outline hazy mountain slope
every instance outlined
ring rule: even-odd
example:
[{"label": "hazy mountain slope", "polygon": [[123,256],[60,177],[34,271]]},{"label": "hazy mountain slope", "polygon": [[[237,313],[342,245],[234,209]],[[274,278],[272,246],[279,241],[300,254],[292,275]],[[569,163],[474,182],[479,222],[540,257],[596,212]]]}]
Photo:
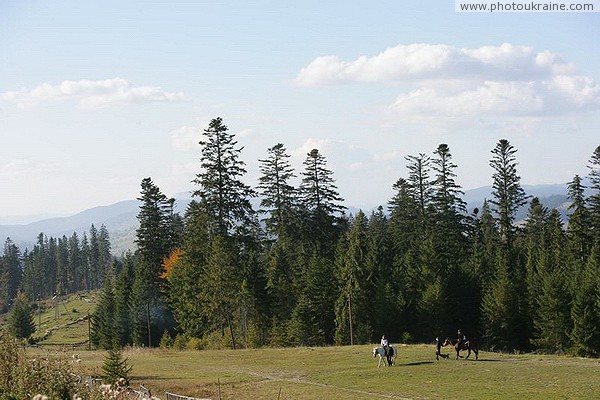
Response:
[{"label": "hazy mountain slope", "polygon": [[[93,223],[97,228],[105,224],[110,234],[113,254],[120,255],[129,249],[134,249],[135,230],[137,229],[137,214],[139,210],[139,202],[135,200],[126,200],[111,205],[95,207],[68,217],[52,218],[22,225],[0,225],[0,239],[3,243],[8,236],[20,247],[22,251],[33,246],[39,233],[42,232],[49,237],[71,236],[76,231],[81,237],[84,232],[88,232]],[[525,192],[534,197],[538,197],[547,208],[557,208],[566,221],[568,201],[566,197],[567,191],[567,184],[554,184],[552,185],[523,185]],[[491,199],[491,185],[479,188],[465,191],[463,199],[467,202],[469,211],[476,207],[481,209],[484,199]],[[176,211],[183,214],[190,200],[189,194],[185,193],[176,194]],[[518,213],[517,220],[525,219],[528,206],[524,206]],[[348,213],[356,214],[357,209],[349,205]],[[258,202],[255,198],[254,206],[258,206]],[[371,210],[364,210],[368,215]],[[383,199],[383,203],[389,199]],[[385,203],[383,207],[387,210]]]}]

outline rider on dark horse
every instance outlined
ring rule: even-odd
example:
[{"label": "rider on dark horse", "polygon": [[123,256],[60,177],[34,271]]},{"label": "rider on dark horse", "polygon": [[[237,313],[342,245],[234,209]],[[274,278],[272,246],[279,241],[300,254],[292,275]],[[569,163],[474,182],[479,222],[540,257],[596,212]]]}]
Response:
[{"label": "rider on dark horse", "polygon": [[462,333],[461,329],[458,329],[457,335],[458,334],[457,342],[456,346],[459,348],[464,348],[468,346],[469,345],[469,341],[466,336],[466,335]]}]

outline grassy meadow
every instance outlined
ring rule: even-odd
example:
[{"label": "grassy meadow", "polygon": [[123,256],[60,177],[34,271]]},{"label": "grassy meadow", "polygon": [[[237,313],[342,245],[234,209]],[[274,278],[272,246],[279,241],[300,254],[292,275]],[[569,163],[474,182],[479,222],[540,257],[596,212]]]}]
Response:
[{"label": "grassy meadow", "polygon": [[[597,399],[600,395],[600,360],[569,357],[526,354],[518,355],[480,352],[480,361],[445,359],[435,361],[435,348],[433,344],[399,346],[399,355],[395,366],[377,368],[377,360],[372,357],[372,345],[306,348],[182,351],[172,350],[128,348],[123,353],[133,367],[131,387],[138,388],[141,382],[157,396],[164,399],[166,391],[194,397],[219,399],[219,384],[222,399],[487,399]],[[41,334],[50,331],[45,340],[40,341],[41,348],[31,348],[27,351],[35,356],[41,354],[68,359],[77,373],[83,376],[100,376],[106,351],[87,351],[88,323],[83,317],[94,309],[98,293],[71,294],[59,303],[59,319],[55,318],[55,303],[49,301],[42,306],[42,313],[35,315],[36,327],[41,318]],[[82,362],[74,362],[71,356],[78,353]]]},{"label": "grassy meadow", "polygon": [[[219,388],[223,399],[473,399],[597,399],[600,391],[600,360],[538,355],[512,355],[480,352],[480,361],[446,359],[435,361],[433,345],[417,345],[401,346],[396,366],[377,368],[377,360],[373,359],[370,346],[356,346],[311,348],[185,351],[153,349],[125,349],[124,355],[133,367],[131,375],[133,388],[138,388],[141,382],[151,390],[154,395],[165,399],[165,391],[195,397],[219,399]],[[80,375],[100,375],[105,351],[77,351],[83,361],[72,364]],[[70,351],[59,352],[55,349],[29,350],[35,353],[46,352],[66,358],[71,356]]]},{"label": "grassy meadow", "polygon": [[34,311],[34,320],[36,331],[32,336],[40,338],[45,337],[38,344],[45,346],[87,346],[88,334],[89,330],[87,316],[95,310],[100,291],[91,291],[87,292],[82,292],[60,297],[58,302],[51,300],[46,300],[40,303],[40,308]]}]

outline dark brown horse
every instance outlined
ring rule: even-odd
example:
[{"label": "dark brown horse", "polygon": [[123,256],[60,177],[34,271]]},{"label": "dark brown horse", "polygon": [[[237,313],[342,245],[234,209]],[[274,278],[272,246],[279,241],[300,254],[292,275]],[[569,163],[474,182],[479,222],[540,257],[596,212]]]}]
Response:
[{"label": "dark brown horse", "polygon": [[444,347],[448,345],[454,346],[456,353],[456,359],[463,358],[460,354],[460,350],[467,350],[468,353],[465,359],[468,359],[471,354],[472,350],[475,354],[475,359],[478,360],[478,346],[476,341],[472,339],[464,342],[459,342],[455,340],[449,339],[451,338],[446,338],[443,344]]}]

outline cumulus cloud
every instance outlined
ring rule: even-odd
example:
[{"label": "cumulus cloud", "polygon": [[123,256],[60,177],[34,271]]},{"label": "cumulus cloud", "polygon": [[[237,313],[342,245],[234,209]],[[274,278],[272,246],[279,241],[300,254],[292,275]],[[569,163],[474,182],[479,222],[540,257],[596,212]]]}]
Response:
[{"label": "cumulus cloud", "polygon": [[485,46],[471,49],[439,44],[420,44],[398,45],[371,57],[363,56],[351,61],[343,61],[335,56],[319,57],[302,69],[294,81],[299,86],[320,86],[355,83],[374,83],[402,87],[403,91],[388,108],[397,116],[418,120],[449,118],[453,119],[479,117],[535,117],[593,110],[600,108],[600,88],[592,78],[578,74],[574,65],[563,60],[556,54],[549,51],[535,52],[531,47],[514,45],[505,43],[499,46]]},{"label": "cumulus cloud", "polygon": [[362,56],[353,61],[342,61],[336,56],[327,56],[319,57],[301,70],[295,81],[298,86],[318,86],[348,82],[398,82],[420,80],[451,79],[489,79],[493,76],[497,80],[519,80],[551,76],[557,73],[570,73],[574,71],[574,66],[563,61],[555,54],[549,52],[535,53],[531,47],[511,45],[506,43],[499,46],[485,46],[475,49],[468,49],[445,45],[420,44],[400,45],[390,48],[373,57]]},{"label": "cumulus cloud", "polygon": [[80,107],[88,109],[123,104],[146,103],[167,103],[185,100],[185,95],[181,92],[165,92],[160,87],[152,86],[145,86],[135,87],[127,80],[119,78],[102,80],[94,80],[64,81],[56,85],[44,83],[30,90],[25,89],[0,93],[0,98],[6,101],[12,102],[21,107],[33,106],[42,102],[62,100],[77,100]]}]

